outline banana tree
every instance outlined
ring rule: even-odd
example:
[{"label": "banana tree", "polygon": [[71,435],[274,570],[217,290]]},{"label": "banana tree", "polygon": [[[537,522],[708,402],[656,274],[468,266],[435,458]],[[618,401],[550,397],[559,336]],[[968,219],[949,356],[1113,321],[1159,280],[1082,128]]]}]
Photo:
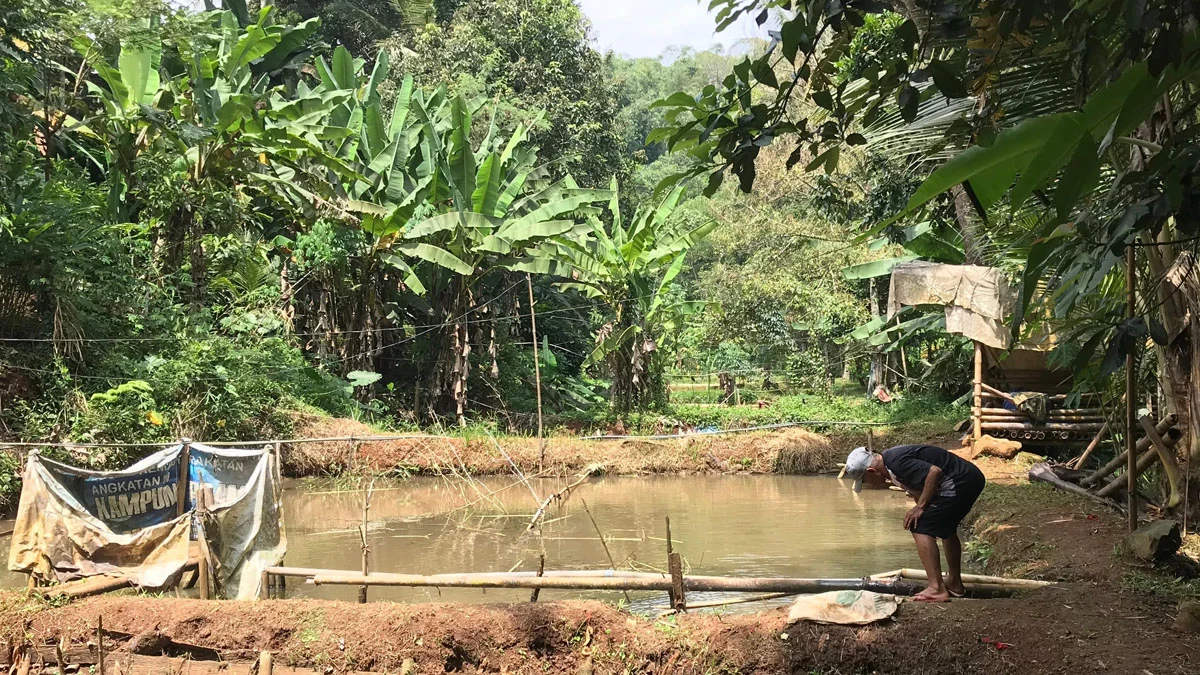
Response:
[{"label": "banana tree", "polygon": [[620,211],[614,180],[613,197],[608,206],[612,224],[608,229],[600,218],[591,217],[581,237],[551,242],[541,248],[542,255],[553,264],[552,270],[573,280],[559,285],[565,290],[573,289],[604,304],[608,314],[585,365],[605,364],[611,377],[610,403],[619,412],[665,403],[666,395],[662,356],[670,352],[688,317],[701,308],[702,303],[682,299],[673,282],[683,268],[687,252],[710,233],[718,224],[712,219],[699,224],[674,216],[684,193],[681,187],[671,191],[654,207],[640,208],[627,221]]},{"label": "banana tree", "polygon": [[[613,195],[608,191],[579,188],[570,177],[550,182],[546,168],[538,164],[537,148],[527,142],[528,127],[521,126],[503,143],[489,130],[476,148],[471,141],[472,105],[460,96],[437,108],[419,95],[412,100],[411,112],[422,126],[412,178],[416,194],[424,198],[416,217],[404,201],[378,223],[377,233],[390,249],[384,259],[403,270],[412,270],[409,285],[426,292],[434,320],[446,324],[434,345],[434,369],[427,376],[435,408],[453,411],[460,424],[465,422],[472,343],[482,341],[470,335],[471,316],[483,283],[494,283],[510,271],[533,271],[528,252],[552,241],[566,242],[565,236],[587,237],[579,218]],[[494,325],[487,341],[495,340]],[[494,343],[488,352],[495,354]]]}]

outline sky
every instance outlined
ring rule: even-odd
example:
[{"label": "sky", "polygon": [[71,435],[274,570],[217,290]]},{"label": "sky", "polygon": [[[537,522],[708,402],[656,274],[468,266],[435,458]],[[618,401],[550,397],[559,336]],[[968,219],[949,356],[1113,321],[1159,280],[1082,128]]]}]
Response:
[{"label": "sky", "polygon": [[669,46],[689,46],[698,49],[708,49],[719,43],[727,49],[746,37],[763,37],[752,19],[745,18],[719,34],[714,34],[715,22],[706,10],[710,0],[578,0],[583,12],[591,22],[597,48],[603,52],[611,50],[621,55],[633,57],[657,57]]}]

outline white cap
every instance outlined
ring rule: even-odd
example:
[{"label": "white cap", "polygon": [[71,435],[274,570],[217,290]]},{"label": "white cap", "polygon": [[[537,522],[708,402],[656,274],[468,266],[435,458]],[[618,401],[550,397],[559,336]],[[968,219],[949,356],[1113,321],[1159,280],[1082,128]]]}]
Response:
[{"label": "white cap", "polygon": [[853,479],[852,488],[856,494],[861,491],[863,476],[872,463],[875,454],[864,447],[858,447],[851,451],[846,460],[845,467],[845,474]]}]

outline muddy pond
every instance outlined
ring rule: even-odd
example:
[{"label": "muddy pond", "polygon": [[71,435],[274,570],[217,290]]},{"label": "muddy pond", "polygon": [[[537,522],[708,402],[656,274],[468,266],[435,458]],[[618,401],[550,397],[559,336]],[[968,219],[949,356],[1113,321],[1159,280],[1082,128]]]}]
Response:
[{"label": "muddy pond", "polygon": [[[540,537],[525,531],[537,506],[530,488],[508,476],[486,477],[470,485],[461,480],[428,477],[375,482],[367,529],[373,571],[419,574],[537,570],[540,554],[545,553],[546,569],[629,569],[657,572],[666,568],[665,517],[670,516],[674,549],[683,555],[685,573],[742,576],[856,577],[902,567],[920,566],[910,536],[900,525],[909,503],[903,494],[892,491],[865,491],[857,496],[833,476],[714,476],[595,477],[577,488],[566,502],[551,507],[542,524]],[[288,566],[359,570],[362,561],[358,527],[362,521],[362,493],[342,481],[288,480],[284,493]],[[369,599],[408,602],[509,602],[529,600],[529,590],[372,587]],[[357,586],[315,586],[289,578],[286,596],[356,600]],[[592,598],[618,603],[626,602],[621,592],[544,590],[541,599]],[[634,611],[651,612],[666,605],[665,593],[631,593],[628,601]],[[533,479],[532,491],[543,497],[563,488],[568,479]],[[5,587],[23,586],[24,576],[5,572],[0,579]],[[757,604],[731,606],[730,612],[762,609]],[[6,562],[8,537],[1,541]],[[707,595],[688,594],[693,602]]]},{"label": "muddy pond", "polygon": [[[609,555],[617,568],[656,571],[666,569],[665,517],[670,516],[674,546],[684,559],[685,573],[746,576],[853,577],[919,564],[909,535],[900,526],[908,505],[903,494],[891,491],[865,491],[857,496],[834,477],[753,475],[732,476],[596,477],[576,489],[565,503],[550,508],[538,537],[525,532],[537,505],[529,489],[507,477],[486,478],[474,488],[436,478],[421,478],[393,484],[376,483],[367,528],[374,570],[417,574],[535,570],[544,551],[547,569],[609,569]],[[285,497],[289,566],[357,570],[362,563],[358,527],[362,517],[362,492],[337,491],[334,485],[310,481],[289,484]],[[369,591],[372,599],[413,602],[428,601],[501,602],[528,600],[528,590],[490,589],[374,588]],[[287,596],[356,599],[357,587],[305,585],[292,578]],[[542,599],[586,597],[622,602],[620,592],[545,590]],[[666,606],[663,593],[630,593],[635,610]],[[567,480],[532,480],[533,492],[546,496],[566,485]],[[493,498],[480,497],[497,489]]]}]

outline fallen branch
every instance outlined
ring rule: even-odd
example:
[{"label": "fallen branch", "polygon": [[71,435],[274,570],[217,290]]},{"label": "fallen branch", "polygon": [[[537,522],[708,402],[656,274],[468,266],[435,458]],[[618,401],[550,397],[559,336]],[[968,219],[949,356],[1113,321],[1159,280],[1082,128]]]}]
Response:
[{"label": "fallen branch", "polygon": [[1034,465],[1030,468],[1028,476],[1031,481],[1040,481],[1048,483],[1057,488],[1092,500],[1114,509],[1121,513],[1125,513],[1125,507],[1110,499],[1096,495],[1084,488],[1062,480],[1047,463],[1043,462]]},{"label": "fallen branch", "polygon": [[539,522],[545,515],[550,505],[558,501],[566,499],[574,488],[585,482],[593,475],[597,474],[602,470],[602,466],[598,464],[589,464],[578,476],[576,480],[560,490],[552,494],[543,501],[532,517],[526,531],[531,531],[537,526]]}]

